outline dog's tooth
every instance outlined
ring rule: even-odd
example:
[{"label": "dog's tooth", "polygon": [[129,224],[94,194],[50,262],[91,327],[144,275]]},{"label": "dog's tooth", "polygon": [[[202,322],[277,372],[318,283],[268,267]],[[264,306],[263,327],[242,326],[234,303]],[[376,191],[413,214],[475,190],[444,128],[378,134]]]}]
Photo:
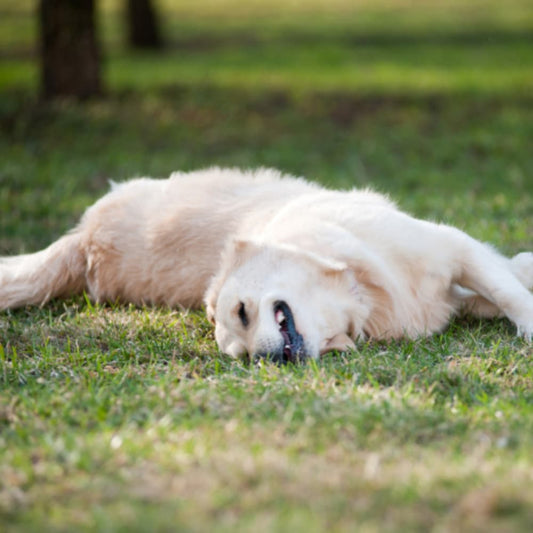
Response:
[{"label": "dog's tooth", "polygon": [[276,313],[275,318],[277,323],[280,324],[285,320],[285,316],[282,310],[278,310]]}]

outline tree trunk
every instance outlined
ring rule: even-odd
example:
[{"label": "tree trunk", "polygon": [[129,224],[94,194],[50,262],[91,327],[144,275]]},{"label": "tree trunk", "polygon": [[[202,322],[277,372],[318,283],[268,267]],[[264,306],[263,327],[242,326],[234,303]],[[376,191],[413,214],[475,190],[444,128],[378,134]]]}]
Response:
[{"label": "tree trunk", "polygon": [[140,49],[157,49],[161,48],[163,44],[155,10],[150,0],[127,0],[127,18],[129,45],[130,47]]},{"label": "tree trunk", "polygon": [[51,99],[59,97],[72,97],[78,99],[83,99],[100,94],[102,90],[100,71],[100,55],[96,35],[95,12],[95,5],[94,0],[39,0],[39,14],[41,45],[41,66],[42,70],[41,87],[42,94],[45,99]]}]

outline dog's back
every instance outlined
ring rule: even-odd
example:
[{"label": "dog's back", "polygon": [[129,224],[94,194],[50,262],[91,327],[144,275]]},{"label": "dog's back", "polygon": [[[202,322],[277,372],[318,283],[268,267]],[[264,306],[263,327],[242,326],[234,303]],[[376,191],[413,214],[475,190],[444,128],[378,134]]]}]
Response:
[{"label": "dog's back", "polygon": [[75,231],[38,253],[0,259],[0,309],[19,307],[28,304],[40,305],[52,298],[87,290],[90,297],[97,301],[124,301],[138,304],[147,303],[199,307],[208,283],[218,267],[219,256],[228,238],[239,233],[246,220],[259,225],[290,199],[318,188],[303,180],[283,177],[278,171],[264,169],[253,172],[242,172],[237,170],[212,168],[185,174],[175,173],[168,179],[161,180],[141,178],[118,184],[112,184],[112,190],[88,209]]}]

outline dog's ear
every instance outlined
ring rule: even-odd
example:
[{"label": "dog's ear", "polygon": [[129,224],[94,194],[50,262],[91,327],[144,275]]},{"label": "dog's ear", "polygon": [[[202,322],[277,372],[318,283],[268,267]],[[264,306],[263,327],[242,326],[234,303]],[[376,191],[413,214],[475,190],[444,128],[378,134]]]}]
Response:
[{"label": "dog's ear", "polygon": [[325,275],[332,275],[339,274],[347,270],[348,266],[346,262],[327,257],[316,252],[303,249],[291,244],[282,244],[277,246],[277,249],[288,255],[293,257],[296,260],[303,260],[319,268]]},{"label": "dog's ear", "polygon": [[348,265],[344,261],[340,261],[326,257],[322,256],[312,252],[302,251],[304,252],[300,252],[305,255],[311,261],[318,265],[325,275],[335,275],[340,274],[344,272],[348,269]]},{"label": "dog's ear", "polygon": [[365,299],[370,309],[370,313],[362,327],[364,334],[376,338],[380,338],[380,332],[387,331],[392,331],[392,323],[395,312],[396,302],[393,296],[394,292],[394,288],[389,277],[383,271],[380,264],[358,260],[360,261],[349,262],[349,268],[356,282],[352,286],[352,292],[360,299]]},{"label": "dog's ear", "polygon": [[227,278],[230,273],[243,264],[258,250],[258,245],[252,241],[246,240],[237,239],[230,241],[222,253],[220,259],[220,265],[218,271],[211,280],[204,297],[204,301],[206,308],[206,313],[209,320],[212,324],[215,324],[216,305],[219,293]]}]

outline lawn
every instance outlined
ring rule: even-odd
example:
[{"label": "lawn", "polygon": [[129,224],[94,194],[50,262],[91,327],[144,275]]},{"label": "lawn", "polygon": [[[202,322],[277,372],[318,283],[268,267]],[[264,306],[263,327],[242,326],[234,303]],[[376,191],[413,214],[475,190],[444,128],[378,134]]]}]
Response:
[{"label": "lawn", "polygon": [[[333,532],[434,531],[530,531],[533,516],[533,348],[518,338],[510,322],[457,319],[443,334],[415,341],[360,344],[355,352],[329,355],[299,367],[254,366],[219,354],[203,311],[95,305],[82,296],[44,306],[0,313],[0,530],[8,532],[45,531],[329,531]],[[160,55],[134,54],[123,48],[118,3],[103,1],[98,15],[105,52],[106,97],[92,102],[40,104],[36,97],[35,29],[29,0],[4,0],[0,11],[0,255],[31,252],[44,246],[73,226],[85,208],[107,190],[107,182],[137,175],[167,176],[172,170],[218,165],[247,167],[272,166],[335,187],[370,186],[389,193],[412,214],[453,223],[510,255],[533,248],[533,9],[530,2],[366,0],[253,1],[159,2],[170,46]]]}]

